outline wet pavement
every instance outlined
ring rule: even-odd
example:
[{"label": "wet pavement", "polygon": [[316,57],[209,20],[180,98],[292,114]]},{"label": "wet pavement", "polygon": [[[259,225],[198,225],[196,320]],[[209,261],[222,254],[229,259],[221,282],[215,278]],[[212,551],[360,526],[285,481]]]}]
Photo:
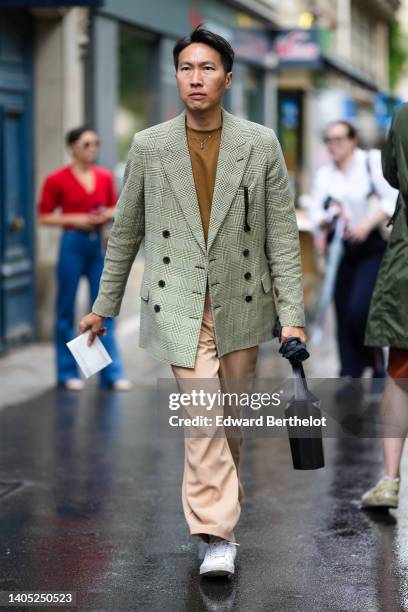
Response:
[{"label": "wet pavement", "polygon": [[[180,498],[184,450],[182,438],[158,436],[156,380],[171,377],[170,367],[156,362],[138,347],[138,294],[142,269],[141,261],[130,280],[117,330],[127,371],[135,386],[130,394],[116,394],[98,390],[96,376],[88,382],[85,392],[78,394],[53,389],[53,346],[33,346],[1,359],[0,441],[0,591],[76,591],[76,610],[87,612],[139,611],[162,612],[240,611],[244,612],[375,611],[393,612],[408,609],[408,493],[403,479],[399,510],[386,514],[368,514],[359,509],[359,495],[381,475],[381,445],[378,439],[324,439],[326,468],[313,472],[293,471],[287,438],[246,438],[242,458],[242,478],[246,494],[236,535],[240,545],[233,579],[199,579],[196,540],[188,535]],[[306,365],[308,376],[336,376],[337,365],[331,320],[323,344],[315,350]],[[270,342],[260,346],[257,370],[258,379],[288,375],[288,367]],[[11,610],[50,610],[58,607],[15,608]],[[407,461],[404,455],[403,475]]]},{"label": "wet pavement", "polygon": [[180,500],[183,447],[181,439],[157,437],[153,388],[141,385],[129,394],[114,394],[89,386],[83,394],[52,390],[31,401],[3,409],[0,413],[0,590],[76,591],[78,611],[166,610],[190,612],[239,610],[247,612],[268,611],[362,610],[391,612],[408,609],[407,571],[408,567],[408,499],[403,482],[400,509],[390,514],[368,514],[359,509],[359,496],[381,473],[380,440],[325,439],[326,468],[313,472],[293,471],[287,439],[254,438],[244,441],[242,477],[246,494],[236,535],[240,545],[235,576],[231,579],[199,579],[196,542],[187,532]]}]

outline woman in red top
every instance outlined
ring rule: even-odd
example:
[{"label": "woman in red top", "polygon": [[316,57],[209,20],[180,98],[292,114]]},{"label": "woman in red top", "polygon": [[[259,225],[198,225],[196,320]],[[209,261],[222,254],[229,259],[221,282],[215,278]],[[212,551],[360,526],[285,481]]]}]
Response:
[{"label": "woman in red top", "polygon": [[[58,385],[73,390],[82,390],[84,385],[79,376],[76,362],[65,344],[75,337],[74,326],[75,301],[79,282],[82,276],[86,276],[90,286],[90,302],[93,303],[97,296],[104,258],[102,229],[112,219],[116,196],[113,178],[109,170],[97,166],[93,163],[97,153],[99,144],[97,133],[85,126],[69,131],[66,137],[66,143],[70,150],[73,160],[71,164],[54,172],[45,179],[41,194],[38,209],[40,223],[47,225],[57,225],[63,227],[57,269],[57,296],[55,329]],[[121,359],[114,336],[114,319],[105,319],[105,332],[102,340],[113,362],[99,373],[101,386],[117,390],[128,390],[131,384],[125,379]]]}]

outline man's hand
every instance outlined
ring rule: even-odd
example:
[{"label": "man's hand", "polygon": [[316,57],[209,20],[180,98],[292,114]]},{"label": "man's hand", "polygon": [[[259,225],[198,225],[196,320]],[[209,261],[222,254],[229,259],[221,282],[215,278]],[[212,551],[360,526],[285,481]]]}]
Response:
[{"label": "man's hand", "polygon": [[307,337],[304,331],[304,328],[300,327],[296,327],[284,326],[282,327],[281,338],[281,344],[286,341],[289,337],[295,337],[299,338],[302,342],[306,342],[307,338]]},{"label": "man's hand", "polygon": [[106,335],[106,330],[104,326],[104,318],[94,313],[89,313],[82,318],[80,322],[79,327],[81,334],[88,330],[92,330],[87,342],[87,346],[91,346],[96,336],[102,336]]}]

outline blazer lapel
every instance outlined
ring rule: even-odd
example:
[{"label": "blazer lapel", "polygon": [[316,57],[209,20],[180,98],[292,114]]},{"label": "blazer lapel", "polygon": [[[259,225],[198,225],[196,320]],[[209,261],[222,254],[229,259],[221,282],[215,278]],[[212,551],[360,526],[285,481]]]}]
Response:
[{"label": "blazer lapel", "polygon": [[236,120],[234,116],[222,109],[223,119],[223,125],[213,198],[207,244],[208,253],[226,216],[242,180],[243,174],[248,161],[251,149],[251,143],[242,130],[242,124]]},{"label": "blazer lapel", "polygon": [[185,113],[184,111],[173,120],[171,127],[168,132],[164,146],[159,152],[163,167],[172,189],[180,204],[186,220],[194,236],[204,253],[206,253],[205,241],[200,212],[196,191],[191,162],[187,141],[185,126]]},{"label": "blazer lapel", "polygon": [[204,253],[208,253],[234,198],[240,184],[250,153],[251,145],[242,131],[242,125],[235,120],[234,116],[222,109],[223,123],[212,205],[207,243],[206,248],[204,235],[188,146],[185,127],[185,111],[178,115],[172,122],[163,146],[159,153],[164,170],[172,189],[180,204],[187,222],[194,236]]}]

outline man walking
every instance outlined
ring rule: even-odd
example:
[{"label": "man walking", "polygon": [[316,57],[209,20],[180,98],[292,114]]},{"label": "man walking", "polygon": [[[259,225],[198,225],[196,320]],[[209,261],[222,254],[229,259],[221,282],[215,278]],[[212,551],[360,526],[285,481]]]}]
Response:
[{"label": "man walking", "polygon": [[[139,345],[160,361],[169,364],[180,385],[187,379],[249,380],[255,371],[259,343],[273,338],[273,328],[278,315],[283,327],[282,340],[294,335],[305,340],[299,240],[293,202],[281,149],[273,131],[262,126],[233,116],[222,108],[223,93],[232,85],[233,49],[224,38],[199,26],[187,37],[177,42],[173,50],[177,84],[186,109],[176,118],[135,134],[126,167],[125,179],[108,245],[99,293],[91,313],[81,320],[80,331],[91,330],[90,343],[96,335],[102,335],[104,318],[118,315],[130,268],[144,237],[146,263],[141,289],[141,316]],[[185,460],[182,493],[183,508],[190,532],[209,545],[199,572],[206,576],[232,575],[237,546],[234,530],[239,518],[243,490],[239,478],[241,438],[218,437],[185,437]]]}]

